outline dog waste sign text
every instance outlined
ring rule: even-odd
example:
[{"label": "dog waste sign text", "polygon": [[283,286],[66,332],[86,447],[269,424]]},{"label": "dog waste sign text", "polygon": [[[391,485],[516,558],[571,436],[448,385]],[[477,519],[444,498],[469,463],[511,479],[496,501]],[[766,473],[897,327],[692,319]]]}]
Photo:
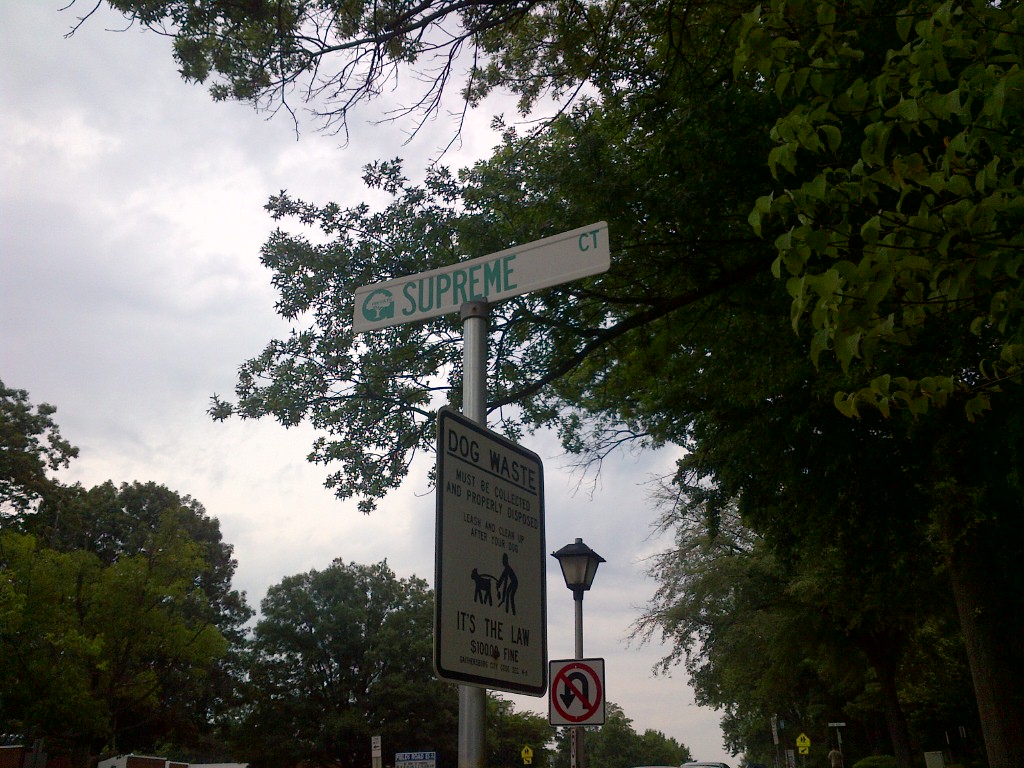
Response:
[{"label": "dog waste sign text", "polygon": [[437,529],[435,572],[435,620],[434,665],[439,678],[535,696],[545,693],[547,669],[543,470],[539,456],[444,407],[438,416]]}]

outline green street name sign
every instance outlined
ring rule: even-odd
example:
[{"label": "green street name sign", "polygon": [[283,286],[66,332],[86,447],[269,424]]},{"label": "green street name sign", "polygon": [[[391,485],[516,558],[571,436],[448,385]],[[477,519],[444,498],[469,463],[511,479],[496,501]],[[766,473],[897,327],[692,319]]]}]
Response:
[{"label": "green street name sign", "polygon": [[465,302],[485,300],[491,303],[609,270],[610,260],[607,222],[601,222],[474,259],[418,274],[361,287],[356,290],[353,328],[356,333],[422,320],[457,311]]}]

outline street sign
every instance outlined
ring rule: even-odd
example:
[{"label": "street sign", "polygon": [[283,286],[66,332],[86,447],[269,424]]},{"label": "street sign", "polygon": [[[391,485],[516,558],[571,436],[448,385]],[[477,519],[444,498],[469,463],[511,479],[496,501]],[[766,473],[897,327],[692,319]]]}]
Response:
[{"label": "street sign", "polygon": [[554,725],[602,725],[605,721],[604,659],[575,660],[551,661],[549,667],[551,682],[549,698],[549,724]]},{"label": "street sign", "polygon": [[491,303],[606,271],[611,264],[607,222],[594,224],[484,256],[428,271],[360,287],[355,292],[353,331],[357,333],[422,320],[457,311],[465,302],[485,300]]},{"label": "street sign", "polygon": [[532,748],[528,745],[524,745],[521,751],[521,755],[522,761],[524,765],[528,765],[532,764],[533,752]]},{"label": "street sign", "polygon": [[437,760],[437,753],[433,751],[427,752],[398,752],[395,756],[395,768],[436,768]]},{"label": "street sign", "polygon": [[539,456],[445,407],[438,414],[434,656],[435,671],[440,678],[539,697],[546,689],[546,572],[543,481],[543,468]]},{"label": "street sign", "polygon": [[809,754],[809,752],[811,741],[805,734],[801,733],[796,739],[796,743],[799,754],[805,755]]}]

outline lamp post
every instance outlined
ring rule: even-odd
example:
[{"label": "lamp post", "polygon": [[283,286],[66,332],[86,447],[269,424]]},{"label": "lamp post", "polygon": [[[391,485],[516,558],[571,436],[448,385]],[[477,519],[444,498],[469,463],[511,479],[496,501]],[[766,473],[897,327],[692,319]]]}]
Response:
[{"label": "lamp post", "polygon": [[[565,546],[552,554],[559,562],[566,585],[573,592],[575,609],[575,658],[579,660],[583,659],[583,593],[591,588],[598,566],[606,560],[584,544],[581,538],[577,538],[574,543]],[[583,744],[583,727],[573,726],[571,732],[571,768],[585,768]]]}]

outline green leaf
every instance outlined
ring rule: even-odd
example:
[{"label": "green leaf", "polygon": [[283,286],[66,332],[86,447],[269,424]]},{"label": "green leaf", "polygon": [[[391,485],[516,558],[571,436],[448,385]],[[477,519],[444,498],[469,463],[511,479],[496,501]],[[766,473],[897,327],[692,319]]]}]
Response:
[{"label": "green leaf", "polygon": [[832,125],[823,125],[819,128],[825,136],[829,151],[833,153],[837,152],[841,146],[842,136],[840,129],[836,126]]},{"label": "green leaf", "polygon": [[902,41],[907,42],[913,25],[914,19],[913,14],[908,11],[901,11],[896,16],[896,21],[897,33]]},{"label": "green leaf", "polygon": [[865,127],[865,138],[861,146],[861,155],[865,162],[878,166],[884,165],[887,144],[891,130],[891,126],[885,123],[871,123]]},{"label": "green leaf", "polygon": [[850,418],[859,418],[856,396],[842,391],[837,391],[834,396],[833,401],[834,405],[841,414]]},{"label": "green leaf", "polygon": [[831,334],[830,330],[826,328],[822,328],[814,333],[811,340],[810,351],[811,360],[815,367],[819,367],[819,359],[822,352],[829,349]]},{"label": "green leaf", "polygon": [[834,339],[836,355],[840,362],[844,372],[848,371],[850,364],[854,358],[859,356],[859,350],[862,332],[858,330],[850,332],[837,332]]}]

